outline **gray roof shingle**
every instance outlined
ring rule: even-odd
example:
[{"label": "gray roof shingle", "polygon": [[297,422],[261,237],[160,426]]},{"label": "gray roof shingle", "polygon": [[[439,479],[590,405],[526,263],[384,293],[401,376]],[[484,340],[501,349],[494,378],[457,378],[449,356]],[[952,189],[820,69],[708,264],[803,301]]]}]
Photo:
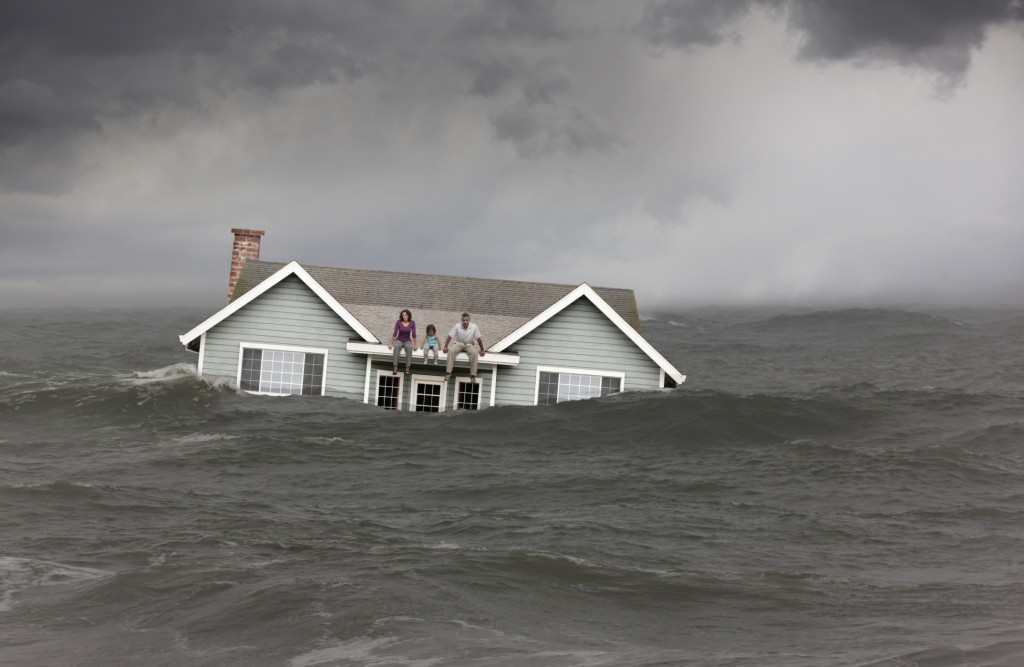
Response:
[{"label": "gray roof shingle", "polygon": [[[480,328],[486,344],[491,346],[542,312],[578,286],[572,285],[373,270],[314,266],[302,264],[303,268],[330,294],[382,341],[388,340],[400,308],[413,310],[421,338],[428,323],[434,323],[442,340],[464,311],[468,311]],[[640,320],[633,289],[594,287],[595,291],[631,326],[640,333]],[[231,300],[237,299],[286,265],[280,262],[248,261],[243,265]]]}]

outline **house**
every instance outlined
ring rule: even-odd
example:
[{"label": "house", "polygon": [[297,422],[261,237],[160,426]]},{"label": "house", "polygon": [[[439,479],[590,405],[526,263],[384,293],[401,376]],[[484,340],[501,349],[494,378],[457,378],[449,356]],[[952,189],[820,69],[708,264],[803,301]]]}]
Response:
[{"label": "house", "polygon": [[[479,409],[491,406],[547,404],[626,391],[677,387],[686,378],[643,338],[633,290],[421,274],[260,261],[261,230],[232,229],[235,236],[228,292],[228,305],[179,338],[186,348],[199,354],[198,371],[203,378],[228,380],[235,387],[253,393],[279,395],[294,394],[348,397],[391,409],[437,412],[452,409]],[[479,325],[486,348],[475,382],[470,380],[465,354],[458,358],[451,381],[443,382],[444,365],[425,365],[421,352],[415,352],[412,374],[392,374],[392,353],[387,346],[399,309],[411,308],[421,337],[428,323],[435,324],[441,344],[464,310]]]}]

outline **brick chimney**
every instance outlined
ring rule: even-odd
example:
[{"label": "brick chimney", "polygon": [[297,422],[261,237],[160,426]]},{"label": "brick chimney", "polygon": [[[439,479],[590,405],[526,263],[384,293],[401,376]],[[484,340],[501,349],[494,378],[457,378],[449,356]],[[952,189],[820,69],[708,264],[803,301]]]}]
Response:
[{"label": "brick chimney", "polygon": [[259,260],[261,237],[266,233],[260,230],[232,228],[234,239],[229,277],[228,296],[228,303],[232,299],[234,290],[243,265],[246,260]]}]

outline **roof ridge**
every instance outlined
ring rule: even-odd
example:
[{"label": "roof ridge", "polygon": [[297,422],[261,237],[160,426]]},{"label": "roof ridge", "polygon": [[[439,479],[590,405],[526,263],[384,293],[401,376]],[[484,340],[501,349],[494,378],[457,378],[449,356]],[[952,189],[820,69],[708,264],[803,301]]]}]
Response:
[{"label": "roof ridge", "polygon": [[[572,290],[581,284],[530,281],[518,279],[492,278],[435,273],[429,273],[348,267],[320,265],[305,263],[294,259],[301,266],[307,269],[342,270],[391,275],[396,276],[446,278],[513,283],[525,285],[565,288]],[[634,292],[634,288],[591,286],[592,289],[597,290]],[[289,263],[270,260],[248,260],[252,263],[260,263],[282,267]]]}]

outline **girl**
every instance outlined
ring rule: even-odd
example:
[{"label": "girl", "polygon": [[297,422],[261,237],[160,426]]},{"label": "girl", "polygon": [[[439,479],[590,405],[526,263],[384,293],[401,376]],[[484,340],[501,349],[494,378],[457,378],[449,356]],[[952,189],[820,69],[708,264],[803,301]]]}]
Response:
[{"label": "girl", "polygon": [[[436,329],[433,324],[429,324],[426,328],[426,333],[423,345],[421,349],[424,351],[424,364],[430,363],[437,364],[439,347],[439,343],[436,337]],[[432,362],[428,360],[431,351],[433,351],[434,358]]]},{"label": "girl", "polygon": [[[399,318],[396,322],[391,340],[389,344],[389,349],[393,349],[393,375],[397,375],[398,363],[400,352],[405,349],[406,357],[405,373],[409,375],[413,350],[415,349],[417,341],[416,324],[412,318],[411,311],[407,309],[401,309]],[[395,345],[396,340],[399,344]]]}]

